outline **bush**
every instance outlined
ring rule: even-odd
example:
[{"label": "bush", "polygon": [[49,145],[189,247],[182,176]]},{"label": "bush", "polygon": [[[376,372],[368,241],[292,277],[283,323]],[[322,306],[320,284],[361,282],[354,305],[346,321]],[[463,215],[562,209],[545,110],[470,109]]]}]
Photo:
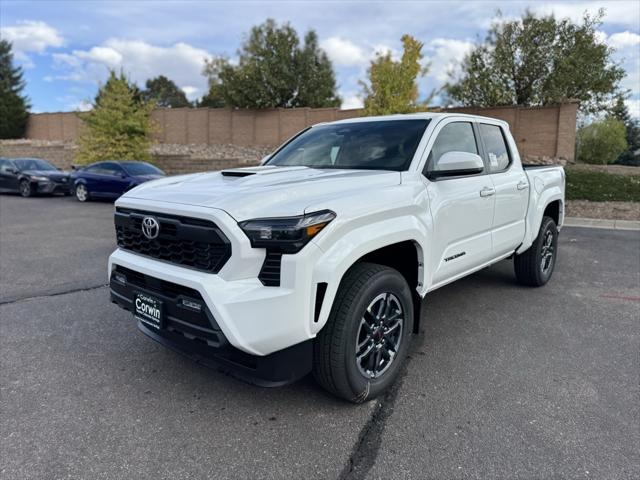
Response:
[{"label": "bush", "polygon": [[595,164],[606,164],[614,162],[628,147],[625,137],[626,133],[624,123],[611,117],[603,120],[592,123],[579,129],[577,136],[577,155],[580,162]]},{"label": "bush", "polygon": [[566,199],[571,200],[610,201],[621,201],[640,202],[640,175],[619,175],[596,171],[590,171],[568,168],[566,170]]}]

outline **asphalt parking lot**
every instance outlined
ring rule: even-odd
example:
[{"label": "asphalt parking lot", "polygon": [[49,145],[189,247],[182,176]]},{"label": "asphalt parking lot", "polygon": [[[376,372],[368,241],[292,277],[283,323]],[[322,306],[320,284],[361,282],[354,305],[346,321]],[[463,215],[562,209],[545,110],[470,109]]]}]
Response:
[{"label": "asphalt parking lot", "polygon": [[202,478],[323,478],[509,479],[580,478],[611,479],[640,478],[640,407],[638,386],[640,335],[640,232],[568,228],[561,235],[560,256],[554,278],[546,287],[531,290],[515,284],[511,263],[504,262],[430,294],[425,303],[422,333],[414,339],[409,363],[400,381],[385,398],[355,407],[329,396],[308,378],[286,388],[266,389],[250,386],[200,366],[156,344],[137,331],[131,315],[108,302],[106,258],[114,248],[111,203],[80,204],[71,198],[21,198],[4,194],[0,198],[0,475],[1,479]]}]

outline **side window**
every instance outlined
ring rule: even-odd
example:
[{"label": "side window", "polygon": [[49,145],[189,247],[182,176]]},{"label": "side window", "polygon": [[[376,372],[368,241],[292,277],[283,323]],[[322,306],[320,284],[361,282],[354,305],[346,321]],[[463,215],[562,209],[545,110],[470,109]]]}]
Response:
[{"label": "side window", "polygon": [[5,173],[9,167],[9,162],[5,160],[0,160],[0,172],[1,172]]},{"label": "side window", "polygon": [[102,163],[98,163],[98,164],[91,165],[85,168],[84,169],[85,172],[95,174],[99,174],[103,173],[102,170]]},{"label": "side window", "polygon": [[436,167],[441,156],[447,152],[456,151],[478,154],[478,149],[475,136],[471,122],[454,122],[446,125],[442,129],[438,134],[429,154],[427,162],[427,170],[432,170]]},{"label": "side window", "polygon": [[103,168],[104,169],[106,174],[111,175],[120,175],[124,172],[121,167],[118,164],[111,162],[107,163],[103,163]]},{"label": "side window", "polygon": [[493,173],[505,170],[509,167],[511,160],[504,136],[501,127],[494,125],[484,124],[480,124],[480,131],[486,150],[488,158],[490,171]]}]

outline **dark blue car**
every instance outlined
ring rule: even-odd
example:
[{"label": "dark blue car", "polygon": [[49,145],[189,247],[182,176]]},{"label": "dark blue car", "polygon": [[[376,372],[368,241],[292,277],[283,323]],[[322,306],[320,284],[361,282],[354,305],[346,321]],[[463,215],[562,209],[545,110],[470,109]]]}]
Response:
[{"label": "dark blue car", "polygon": [[135,161],[105,161],[92,164],[77,170],[72,175],[73,190],[78,201],[84,202],[95,198],[116,199],[125,192],[138,185],[147,181],[159,178],[165,175],[163,171],[148,163]]}]

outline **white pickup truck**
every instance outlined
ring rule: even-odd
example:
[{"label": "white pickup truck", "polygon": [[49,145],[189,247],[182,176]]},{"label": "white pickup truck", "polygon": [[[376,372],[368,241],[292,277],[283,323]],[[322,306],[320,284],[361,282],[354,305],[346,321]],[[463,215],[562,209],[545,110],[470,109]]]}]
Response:
[{"label": "white pickup truck", "polygon": [[419,330],[421,300],[429,292],[504,259],[513,258],[517,280],[525,285],[542,286],[550,279],[556,262],[558,233],[564,219],[564,170],[560,167],[524,168],[506,122],[478,116],[423,113],[352,119],[313,126],[299,133],[262,162],[261,166],[164,178],[139,185],[116,201],[115,222],[118,248],[109,258],[111,300],[134,313],[139,328],[150,337],[202,363],[262,385],[283,385],[312,372],[321,386],[350,401],[359,402],[379,395],[394,381],[407,354],[411,333]]}]

